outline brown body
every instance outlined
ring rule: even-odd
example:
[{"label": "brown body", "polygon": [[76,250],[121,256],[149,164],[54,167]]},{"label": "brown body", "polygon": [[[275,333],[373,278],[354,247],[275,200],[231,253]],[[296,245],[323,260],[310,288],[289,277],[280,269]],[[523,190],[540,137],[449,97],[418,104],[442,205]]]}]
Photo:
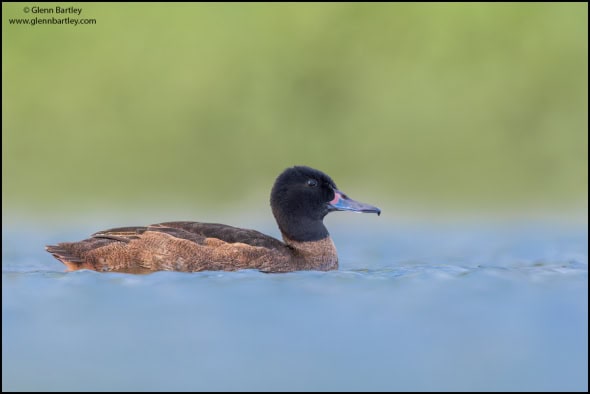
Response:
[{"label": "brown body", "polygon": [[93,234],[91,238],[78,242],[67,242],[49,246],[46,249],[71,270],[83,269],[135,273],[144,273],[163,270],[191,272],[210,270],[218,270],[231,271],[243,269],[254,269],[266,272],[287,272],[301,270],[333,270],[339,268],[336,250],[330,237],[315,241],[307,242],[294,241],[283,235],[285,243],[256,231],[242,229],[226,225],[194,222],[169,222],[143,227],[130,227],[107,230]]}]

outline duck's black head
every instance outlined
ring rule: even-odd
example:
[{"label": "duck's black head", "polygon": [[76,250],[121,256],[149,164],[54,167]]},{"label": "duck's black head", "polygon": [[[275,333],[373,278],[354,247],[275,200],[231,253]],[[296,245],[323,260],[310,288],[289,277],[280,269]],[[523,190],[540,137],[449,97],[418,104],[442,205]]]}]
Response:
[{"label": "duck's black head", "polygon": [[328,237],[329,233],[323,224],[323,218],[330,212],[338,210],[348,210],[357,212],[374,213],[380,214],[380,209],[370,205],[358,202],[349,198],[342,192],[338,190],[333,180],[327,175],[318,170],[305,166],[294,166],[287,169],[277,177],[271,192],[271,208],[282,233],[290,239],[296,241],[314,241]]}]

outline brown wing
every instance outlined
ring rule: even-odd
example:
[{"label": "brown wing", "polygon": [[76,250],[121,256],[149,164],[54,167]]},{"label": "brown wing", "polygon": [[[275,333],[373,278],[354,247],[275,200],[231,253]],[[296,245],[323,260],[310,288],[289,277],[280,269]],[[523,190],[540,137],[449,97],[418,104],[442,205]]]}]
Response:
[{"label": "brown wing", "polygon": [[154,231],[168,234],[177,238],[189,240],[199,244],[203,244],[205,238],[215,238],[228,243],[241,243],[249,245],[270,248],[280,248],[284,246],[282,242],[274,238],[257,231],[249,229],[245,229],[217,223],[207,223],[184,221],[177,222],[167,222],[150,225],[146,227],[127,227],[115,228],[94,233],[92,237],[97,238],[110,239],[124,242],[128,242],[134,239],[138,239],[141,235],[147,231]]},{"label": "brown wing", "polygon": [[285,246],[282,242],[277,239],[254,230],[240,228],[222,224],[212,223],[206,223],[183,221],[178,222],[168,222],[152,225],[148,227],[148,231],[161,231],[177,237],[192,240],[195,235],[207,238],[215,238],[228,243],[240,243],[272,249],[279,249]]},{"label": "brown wing", "polygon": [[[47,246],[46,249],[71,269],[122,270],[129,272],[134,268],[149,271],[161,269],[188,270],[219,269],[228,270],[244,268],[259,268],[260,262],[275,254],[279,256],[284,254],[287,247],[280,241],[254,230],[243,229],[215,223],[181,222],[167,222],[148,226],[115,228],[97,232],[87,239],[79,242],[69,242]],[[184,267],[177,264],[180,260],[187,263]]]}]

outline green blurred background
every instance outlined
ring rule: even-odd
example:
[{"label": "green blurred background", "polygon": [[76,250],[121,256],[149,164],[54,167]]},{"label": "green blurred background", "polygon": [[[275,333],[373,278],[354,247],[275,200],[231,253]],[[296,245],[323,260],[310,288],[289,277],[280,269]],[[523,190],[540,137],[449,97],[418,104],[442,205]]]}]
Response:
[{"label": "green blurred background", "polygon": [[[588,3],[485,4],[350,4],[210,4],[2,3],[2,177],[3,211],[74,216],[89,209],[156,210],[172,206],[195,208],[232,205],[238,201],[258,201],[256,207],[266,207],[273,179],[287,166],[303,163],[325,171],[352,197],[377,205],[426,211],[447,210],[537,210],[545,212],[587,211],[588,112]],[[67,16],[25,13],[22,7],[82,7],[81,18],[96,18],[95,25],[10,25],[9,18]]]}]

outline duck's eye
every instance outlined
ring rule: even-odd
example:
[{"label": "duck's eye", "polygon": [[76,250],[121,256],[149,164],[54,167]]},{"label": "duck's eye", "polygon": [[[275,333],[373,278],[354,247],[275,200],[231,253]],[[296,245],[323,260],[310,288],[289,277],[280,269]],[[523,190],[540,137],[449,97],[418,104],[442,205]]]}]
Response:
[{"label": "duck's eye", "polygon": [[318,186],[318,182],[314,179],[311,179],[307,180],[307,185],[311,187],[314,187]]}]

